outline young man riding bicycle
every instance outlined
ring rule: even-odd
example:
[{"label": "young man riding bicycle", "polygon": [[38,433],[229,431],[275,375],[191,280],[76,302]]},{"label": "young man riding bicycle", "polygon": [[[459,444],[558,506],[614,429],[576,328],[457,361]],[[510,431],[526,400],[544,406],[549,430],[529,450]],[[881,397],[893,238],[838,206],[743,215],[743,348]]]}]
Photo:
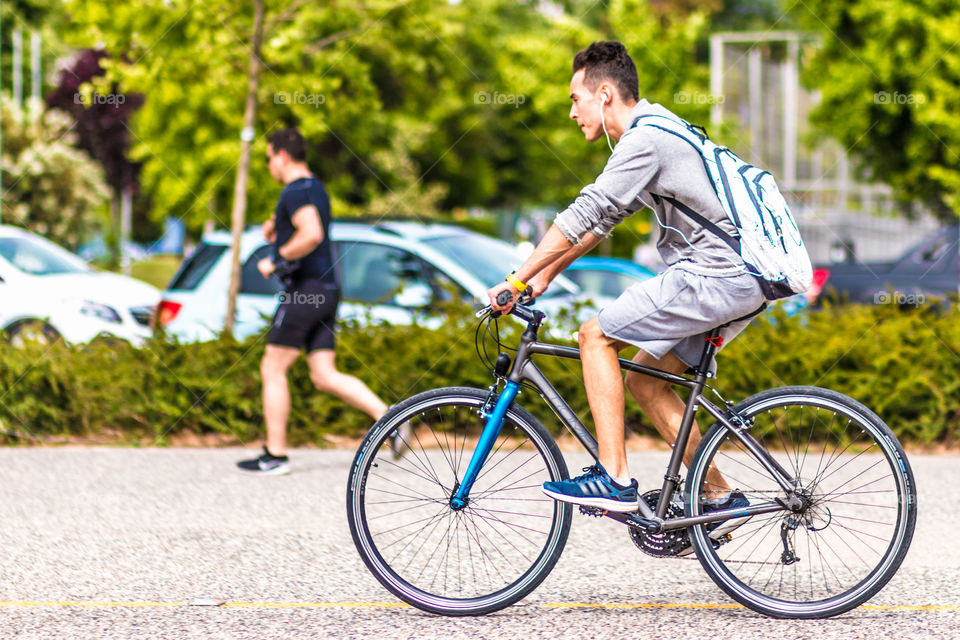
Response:
[{"label": "young man riding bicycle", "polygon": [[[636,67],[621,42],[595,42],[575,56],[570,87],[571,116],[591,143],[606,135],[618,142],[599,178],[559,215],[524,265],[488,292],[492,308],[506,312],[513,304],[498,305],[496,297],[507,290],[515,302],[522,291],[538,297],[569,264],[595,247],[628,215],[650,206],[662,228],[657,247],[668,268],[655,278],[630,286],[618,299],[580,327],[579,340],[585,386],[597,433],[600,461],[577,479],[545,483],[544,492],[557,500],[619,512],[636,511],[639,487],[628,471],[624,430],[624,398],[617,353],[630,346],[640,347],[634,362],[678,374],[697,364],[708,331],[722,325],[724,342],[734,338],[764,306],[765,295],[739,253],[721,236],[737,237],[737,229],[728,218],[708,175],[701,154],[686,141],[664,129],[636,124],[642,116],[658,116],[681,120],[664,107],[639,99]],[[666,381],[628,372],[624,384],[666,441],[675,441],[684,409],[684,403]],[[703,511],[746,507],[749,503],[741,493],[733,490],[714,465],[706,478],[712,488]],[[688,467],[701,437],[695,424],[683,460]],[[684,208],[695,210],[694,218]]]}]

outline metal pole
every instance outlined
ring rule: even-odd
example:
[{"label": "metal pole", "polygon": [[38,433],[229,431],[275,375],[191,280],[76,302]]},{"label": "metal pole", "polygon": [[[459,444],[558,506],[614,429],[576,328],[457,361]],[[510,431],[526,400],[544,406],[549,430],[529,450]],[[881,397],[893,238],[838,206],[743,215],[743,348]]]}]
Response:
[{"label": "metal pole", "polygon": [[750,50],[748,56],[748,71],[749,83],[748,87],[750,140],[751,162],[758,163],[762,161],[761,155],[762,147],[762,126],[763,122],[762,107],[763,102],[762,87],[762,65],[761,50],[754,45]]},{"label": "metal pole", "polygon": [[[2,175],[3,177],[2,168],[2,103],[3,99],[2,84],[2,37],[0,37],[0,223],[2,223],[3,203],[3,198],[4,192]],[[2,10],[0,10],[0,34],[2,34]]]},{"label": "metal pole", "polygon": [[22,92],[22,31],[18,28],[13,31],[13,97],[14,101],[17,105],[21,105],[23,97]]},{"label": "metal pole", "polygon": [[798,111],[798,55],[799,43],[797,37],[788,41],[788,53],[783,65],[783,99],[784,103],[783,150],[783,179],[786,189],[792,190],[796,182]]},{"label": "metal pole", "polygon": [[131,259],[128,250],[128,245],[130,240],[132,223],[132,188],[129,186],[125,186],[122,192],[121,201],[121,237],[120,242],[122,274],[129,276],[131,271]]},{"label": "metal pole", "polygon": [[42,89],[41,82],[41,42],[40,35],[35,31],[31,33],[31,72],[32,78],[31,93],[33,98],[38,102],[41,98],[41,93]]},{"label": "metal pole", "polygon": [[711,98],[714,102],[711,109],[711,126],[716,129],[722,122],[723,113],[722,104],[720,98],[723,94],[723,79],[724,73],[723,48],[724,42],[721,36],[716,34],[710,36],[710,84]]}]

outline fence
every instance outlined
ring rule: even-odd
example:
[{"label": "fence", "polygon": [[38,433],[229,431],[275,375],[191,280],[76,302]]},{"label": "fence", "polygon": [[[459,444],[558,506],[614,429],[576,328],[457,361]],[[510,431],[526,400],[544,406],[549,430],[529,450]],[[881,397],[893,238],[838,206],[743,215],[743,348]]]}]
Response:
[{"label": "fence", "polygon": [[885,184],[862,184],[854,179],[852,164],[845,151],[833,140],[814,141],[807,116],[820,100],[817,93],[800,85],[802,50],[819,45],[814,35],[801,32],[732,32],[711,35],[711,125],[716,130],[724,128],[724,142],[745,159],[772,172],[791,206],[813,260],[822,263],[851,250],[860,261],[887,260],[897,256],[940,225],[935,218],[918,207],[911,207],[909,220]]}]

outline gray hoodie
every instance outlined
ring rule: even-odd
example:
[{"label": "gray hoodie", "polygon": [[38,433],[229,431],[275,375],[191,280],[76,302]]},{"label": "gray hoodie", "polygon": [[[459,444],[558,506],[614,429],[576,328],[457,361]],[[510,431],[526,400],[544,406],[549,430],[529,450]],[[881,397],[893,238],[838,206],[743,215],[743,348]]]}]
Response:
[{"label": "gray hoodie", "polygon": [[659,104],[652,104],[643,99],[632,110],[626,125],[627,129],[615,147],[603,171],[593,184],[586,186],[574,202],[556,216],[555,224],[570,242],[577,244],[588,230],[604,238],[626,217],[648,205],[655,213],[660,232],[657,246],[664,263],[695,273],[713,276],[728,276],[742,273],[746,269],[740,256],[716,235],[658,196],[668,196],[692,209],[730,235],[737,235],[710,183],[700,155],[686,142],[673,134],[648,126],[631,127],[641,115],[659,115],[679,119]]}]

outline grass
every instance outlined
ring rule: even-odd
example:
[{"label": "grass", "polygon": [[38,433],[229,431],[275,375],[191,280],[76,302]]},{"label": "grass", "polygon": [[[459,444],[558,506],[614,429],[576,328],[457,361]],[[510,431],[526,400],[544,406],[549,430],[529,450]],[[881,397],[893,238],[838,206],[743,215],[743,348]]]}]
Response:
[{"label": "grass", "polygon": [[179,266],[182,260],[180,256],[155,256],[136,262],[131,265],[131,276],[148,283],[162,290],[166,288]]}]

